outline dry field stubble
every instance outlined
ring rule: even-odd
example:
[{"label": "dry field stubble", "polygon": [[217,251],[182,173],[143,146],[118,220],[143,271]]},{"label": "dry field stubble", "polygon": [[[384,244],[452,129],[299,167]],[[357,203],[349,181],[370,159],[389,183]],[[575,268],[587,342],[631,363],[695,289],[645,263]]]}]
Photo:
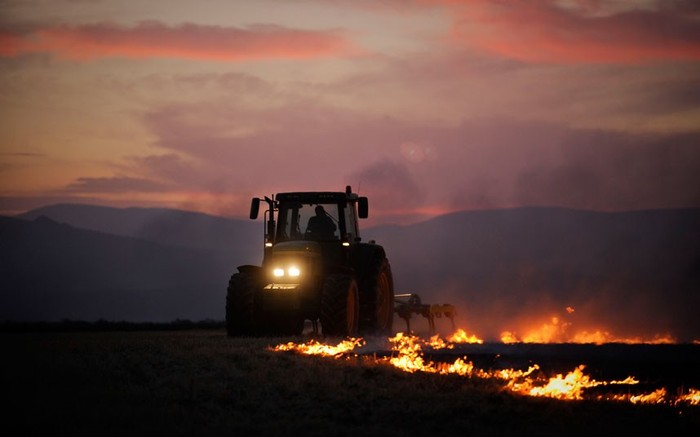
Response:
[{"label": "dry field stubble", "polygon": [[408,374],[364,356],[345,359],[306,356],[269,350],[272,346],[290,339],[228,339],[222,329],[200,330],[115,332],[3,332],[2,386],[7,406],[4,412],[6,428],[20,430],[21,435],[52,433],[80,435],[319,435],[535,435],[648,434],[657,429],[665,435],[695,434],[700,427],[700,406],[682,409],[661,405],[633,405],[625,403],[586,401],[562,401],[518,396],[503,390],[492,381],[428,374]]}]

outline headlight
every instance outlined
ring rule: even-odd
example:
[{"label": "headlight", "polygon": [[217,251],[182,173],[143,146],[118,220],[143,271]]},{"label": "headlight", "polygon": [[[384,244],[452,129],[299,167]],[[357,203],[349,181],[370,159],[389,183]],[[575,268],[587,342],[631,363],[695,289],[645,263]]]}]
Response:
[{"label": "headlight", "polygon": [[301,275],[301,269],[296,266],[290,266],[285,269],[281,267],[277,267],[272,270],[272,273],[275,278],[282,278],[286,276],[296,278]]}]

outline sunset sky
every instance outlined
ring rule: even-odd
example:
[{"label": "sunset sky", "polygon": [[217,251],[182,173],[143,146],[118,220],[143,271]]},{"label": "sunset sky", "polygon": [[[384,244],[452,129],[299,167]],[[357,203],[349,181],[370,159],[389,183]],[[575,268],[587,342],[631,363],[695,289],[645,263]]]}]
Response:
[{"label": "sunset sky", "polygon": [[493,0],[245,0],[140,0],[0,0],[0,214],[13,214],[49,204],[71,202],[118,206],[153,206],[186,209],[233,217],[246,216],[251,197],[296,190],[343,190],[348,183],[370,199],[375,222],[411,222],[449,211],[545,205],[609,211],[673,207],[700,207],[700,1]]}]

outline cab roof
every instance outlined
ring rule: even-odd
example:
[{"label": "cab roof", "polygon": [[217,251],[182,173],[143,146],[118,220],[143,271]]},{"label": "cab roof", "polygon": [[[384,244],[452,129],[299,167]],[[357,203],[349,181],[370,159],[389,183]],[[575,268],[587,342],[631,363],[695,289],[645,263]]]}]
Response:
[{"label": "cab roof", "polygon": [[337,192],[329,192],[325,191],[323,192],[296,192],[278,193],[275,198],[278,202],[285,202],[290,201],[306,203],[332,203],[342,201],[355,200],[359,199],[357,193]]}]

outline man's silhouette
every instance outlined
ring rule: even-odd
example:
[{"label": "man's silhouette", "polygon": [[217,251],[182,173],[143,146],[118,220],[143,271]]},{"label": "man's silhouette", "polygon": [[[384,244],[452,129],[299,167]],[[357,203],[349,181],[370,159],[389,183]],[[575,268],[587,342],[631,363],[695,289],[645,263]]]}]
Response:
[{"label": "man's silhouette", "polygon": [[310,218],[307,225],[306,234],[321,239],[330,239],[334,238],[334,234],[336,229],[336,225],[321,205],[317,205],[315,209],[316,215]]}]

